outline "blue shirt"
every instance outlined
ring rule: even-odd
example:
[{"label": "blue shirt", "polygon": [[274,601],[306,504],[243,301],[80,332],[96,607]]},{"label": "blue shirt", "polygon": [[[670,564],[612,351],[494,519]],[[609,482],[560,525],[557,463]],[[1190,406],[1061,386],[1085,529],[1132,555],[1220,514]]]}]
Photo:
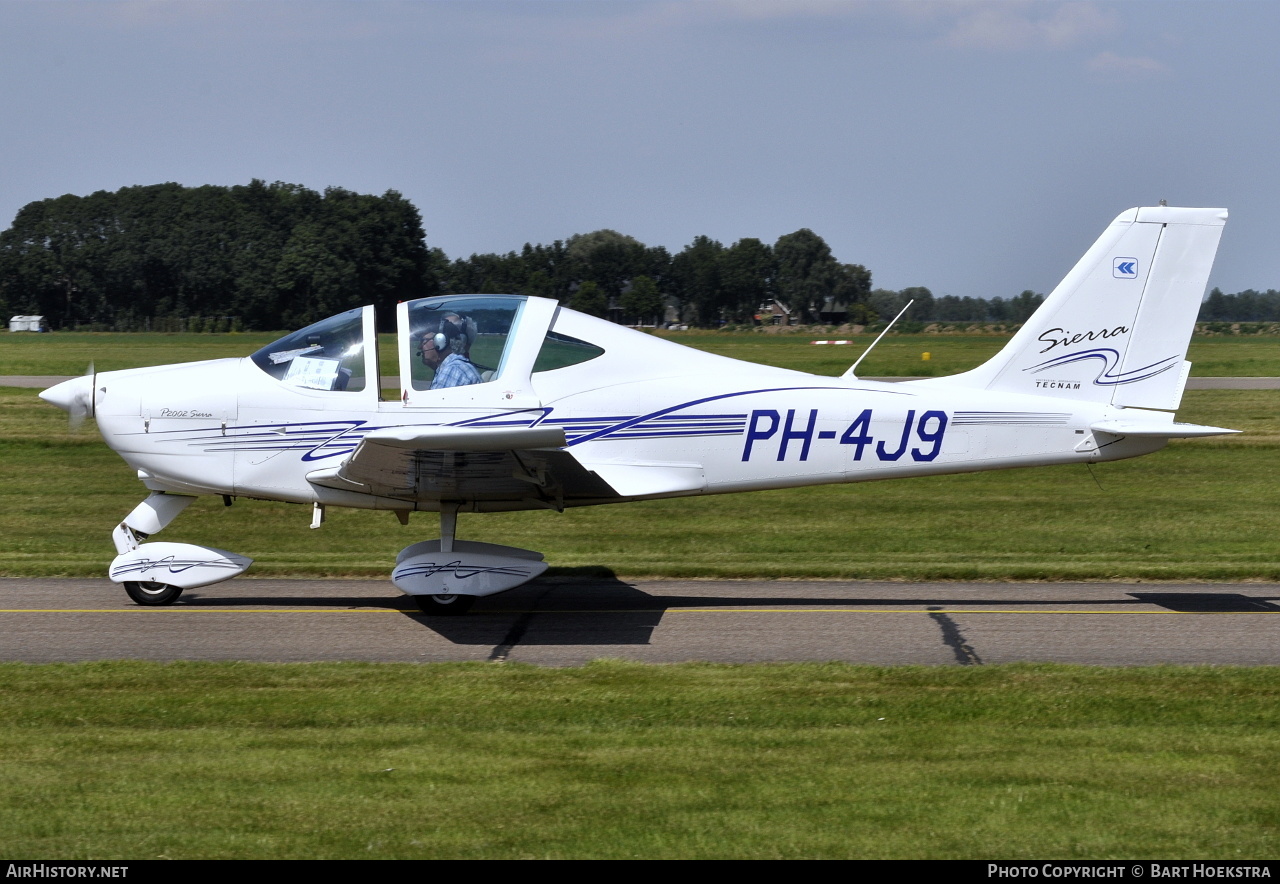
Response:
[{"label": "blue shirt", "polygon": [[433,390],[481,383],[482,379],[476,368],[465,357],[455,353],[450,353],[441,363],[437,369],[430,388]]}]

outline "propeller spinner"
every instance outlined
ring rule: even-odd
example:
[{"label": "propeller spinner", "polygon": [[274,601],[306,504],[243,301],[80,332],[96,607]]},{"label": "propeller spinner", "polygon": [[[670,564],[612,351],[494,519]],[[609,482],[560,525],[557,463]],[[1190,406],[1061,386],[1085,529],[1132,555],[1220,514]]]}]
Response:
[{"label": "propeller spinner", "polygon": [[65,381],[43,391],[38,395],[41,399],[67,412],[69,416],[69,428],[76,431],[82,424],[85,418],[95,416],[95,397],[96,372],[92,362],[83,376]]}]

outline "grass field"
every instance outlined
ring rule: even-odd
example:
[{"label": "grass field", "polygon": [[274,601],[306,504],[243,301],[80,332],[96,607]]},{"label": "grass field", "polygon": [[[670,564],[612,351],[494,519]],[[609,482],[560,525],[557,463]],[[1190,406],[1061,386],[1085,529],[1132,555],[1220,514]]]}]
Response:
[{"label": "grass field", "polygon": [[1170,668],[1118,670],[1052,666],[888,669],[842,665],[662,666],[601,662],[568,671],[482,664],[393,665],[105,664],[0,667],[0,827],[9,859],[290,858],[695,858],[1264,859],[1280,856],[1280,777],[1275,762],[1280,714],[1280,679],[1274,669]]}]

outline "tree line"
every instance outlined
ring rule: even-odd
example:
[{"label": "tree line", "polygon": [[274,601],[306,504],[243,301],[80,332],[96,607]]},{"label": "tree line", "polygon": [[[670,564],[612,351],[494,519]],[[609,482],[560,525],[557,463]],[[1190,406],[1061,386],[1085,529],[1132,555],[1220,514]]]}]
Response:
[{"label": "tree line", "polygon": [[1280,291],[1269,289],[1264,293],[1249,289],[1233,294],[1224,294],[1220,289],[1215,287],[1203,303],[1199,313],[1199,322],[1280,322]]},{"label": "tree line", "polygon": [[584,311],[619,321],[656,323],[665,320],[673,305],[679,321],[701,325],[752,321],[763,303],[784,298],[801,318],[812,320],[868,302],[871,276],[864,266],[838,263],[824,240],[807,228],[781,237],[773,245],[747,238],[728,246],[702,236],[676,255],[611,230],[601,230],[504,254],[479,254],[451,261],[440,249],[428,248],[419,211],[394,190],[377,197],[331,187],[320,193],[298,185],[253,180],[249,185],[188,187],[169,183],[42,200],[25,205],[0,237],[0,309],[44,315],[53,327],[85,322],[118,328],[143,327],[147,320],[178,317],[223,317],[246,329],[292,328],[359,304],[374,303],[386,318],[395,302],[442,293],[514,293],[551,297]]},{"label": "tree line", "polygon": [[331,187],[322,194],[298,185],[253,181],[248,185],[186,187],[171,183],[35,201],[20,209],[11,227],[0,234],[0,300],[7,311],[43,314],[53,328],[79,321],[125,329],[141,327],[147,319],[196,316],[233,318],[241,329],[293,328],[366,302],[390,309],[398,300],[421,296],[430,277],[430,262],[417,209],[395,191],[376,197]]},{"label": "tree line", "polygon": [[[293,329],[357,305],[373,303],[387,324],[398,301],[447,293],[510,293],[549,297],[588,313],[631,324],[679,323],[707,327],[780,321],[871,324],[889,320],[910,300],[909,322],[1021,323],[1044,299],[1030,290],[1008,299],[936,296],[926,288],[876,289],[866,266],[838,261],[823,238],[806,227],[769,243],[749,237],[728,245],[701,235],[675,255],[613,230],[599,230],[502,254],[478,254],[450,260],[439,248],[428,248],[419,210],[395,190],[376,197],[333,187],[320,192],[298,185],[254,180],[247,185],[190,187],[169,183],[41,200],[25,205],[0,237],[0,313],[41,314],[54,329],[80,324],[113,329],[172,328],[175,320],[207,331]],[[1245,292],[1232,296],[1216,291],[1204,308],[1225,319],[1280,318],[1280,293]]]}]

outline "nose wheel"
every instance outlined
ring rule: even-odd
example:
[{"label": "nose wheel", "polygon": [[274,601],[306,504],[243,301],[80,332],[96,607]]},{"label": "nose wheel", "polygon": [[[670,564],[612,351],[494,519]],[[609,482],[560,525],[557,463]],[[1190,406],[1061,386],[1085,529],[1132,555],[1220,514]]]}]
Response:
[{"label": "nose wheel", "polygon": [[[194,500],[193,496],[153,492],[116,526],[111,535],[118,554],[107,571],[112,582],[123,585],[129,597],[141,606],[165,606],[175,603],[185,589],[211,585],[238,576],[252,564],[252,559],[228,551],[186,543],[142,541],[162,530]],[[148,577],[162,577],[165,581],[147,580]]]},{"label": "nose wheel", "polygon": [[183,591],[182,587],[151,581],[146,582],[123,582],[125,591],[134,602],[143,606],[160,606],[171,605],[179,598]]}]

